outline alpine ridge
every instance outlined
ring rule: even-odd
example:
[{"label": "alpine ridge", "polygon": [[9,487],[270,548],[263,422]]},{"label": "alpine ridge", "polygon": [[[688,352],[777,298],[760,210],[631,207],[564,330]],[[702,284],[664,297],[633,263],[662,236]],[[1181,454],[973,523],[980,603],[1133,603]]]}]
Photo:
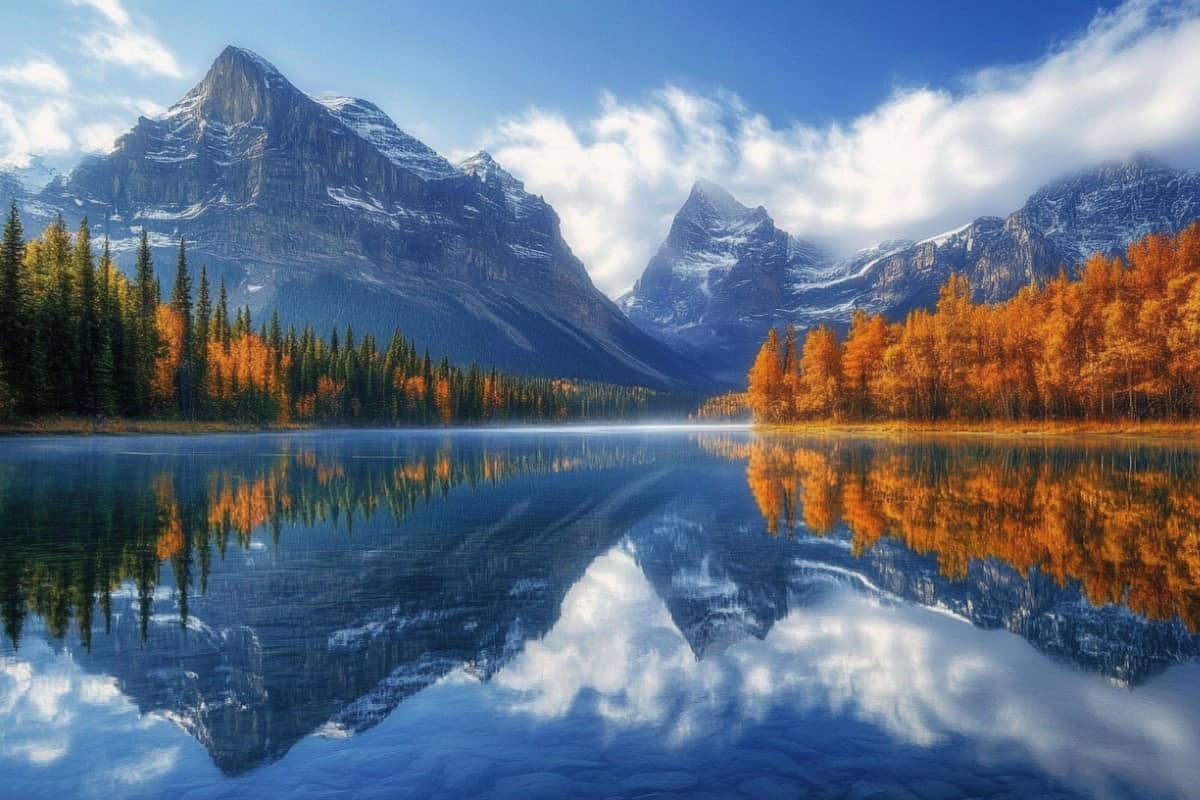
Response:
[{"label": "alpine ridge", "polygon": [[1022,287],[1054,276],[1062,266],[1070,271],[1095,252],[1116,256],[1131,242],[1153,232],[1177,233],[1200,216],[1200,174],[1175,169],[1141,154],[1129,161],[1107,163],[1052,181],[1033,194],[1021,208],[1006,217],[983,216],[954,230],[919,241],[897,240],[883,242],[842,259],[833,258],[815,246],[775,229],[764,209],[748,210],[718,187],[699,182],[675,218],[665,243],[650,261],[635,288],[618,301],[638,326],[685,351],[713,354],[703,362],[712,375],[729,382],[741,381],[768,328],[792,323],[803,329],[824,322],[845,326],[855,307],[901,319],[911,310],[933,306],[940,287],[952,273],[966,274],[978,300],[993,302],[1007,299]]},{"label": "alpine ridge", "polygon": [[306,95],[266,60],[243,48],[227,47],[197,86],[160,116],[140,119],[107,154],[89,157],[68,174],[21,198],[24,213],[35,228],[61,212],[72,226],[86,216],[96,238],[107,236],[119,265],[129,268],[141,231],[146,231],[159,265],[171,263],[170,250],[185,239],[195,270],[202,264],[228,285],[231,304],[248,303],[259,319],[275,308],[285,323],[312,323],[319,333],[336,326],[385,337],[395,329],[462,364],[473,360],[514,372],[668,388],[703,383],[701,369],[638,329],[595,287],[562,236],[556,212],[483,153],[457,167],[402,130],[376,105],[357,98]]}]

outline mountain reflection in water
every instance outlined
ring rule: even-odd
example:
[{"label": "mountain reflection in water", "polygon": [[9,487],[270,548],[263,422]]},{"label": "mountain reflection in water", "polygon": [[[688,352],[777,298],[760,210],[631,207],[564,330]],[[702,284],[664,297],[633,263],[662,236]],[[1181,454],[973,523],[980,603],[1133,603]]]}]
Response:
[{"label": "mountain reflection in water", "polygon": [[[845,794],[852,773],[922,796],[916,785],[939,777],[968,793],[1184,794],[1200,775],[1189,754],[1200,748],[1195,629],[1200,613],[1200,485],[1193,451],[1178,447],[796,438],[732,432],[477,432],[361,432],[264,436],[14,441],[0,457],[0,596],[6,640],[0,658],[0,762],[71,782],[72,749],[101,753],[104,719],[87,698],[107,697],[190,734],[220,774],[181,754],[132,783],[148,795],[208,785],[214,795],[280,790],[317,767],[300,758],[317,747],[353,775],[356,758],[387,758],[395,767],[380,794],[635,795],[648,787],[619,784],[637,760],[676,773],[676,792],[789,778],[783,757],[772,767],[766,754],[783,747],[816,793]],[[501,736],[504,762],[544,776],[515,782],[468,759],[432,766],[457,734],[454,752]],[[718,774],[730,752],[746,750],[739,773]],[[51,710],[43,696],[50,675],[61,689]],[[25,788],[38,797],[53,783],[31,779]]]}]

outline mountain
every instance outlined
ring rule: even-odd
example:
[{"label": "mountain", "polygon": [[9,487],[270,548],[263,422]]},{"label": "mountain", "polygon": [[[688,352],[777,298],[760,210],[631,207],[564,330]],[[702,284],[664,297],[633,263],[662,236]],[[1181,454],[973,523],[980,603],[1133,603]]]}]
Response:
[{"label": "mountain", "polygon": [[312,322],[320,333],[337,324],[386,337],[395,328],[459,362],[475,360],[517,372],[669,387],[698,382],[699,368],[636,328],[595,286],[562,237],[556,212],[483,153],[456,167],[398,127],[375,104],[349,97],[309,97],[257,54],[230,46],[221,53],[201,82],[161,116],[141,119],[106,155],[90,157],[25,203],[31,229],[62,212],[72,225],[86,215],[98,236],[109,235],[119,264],[129,267],[142,229],[148,233],[161,274],[175,261],[171,251],[181,237],[187,240],[194,270],[203,262],[229,284],[231,304],[248,303],[259,318],[277,308],[285,322]]},{"label": "mountain", "polygon": [[[742,343],[761,339],[762,332],[775,321],[774,312],[788,304],[792,286],[821,276],[820,267],[830,259],[820,248],[779,230],[763,207],[748,209],[722,188],[708,181],[698,181],[675,217],[666,241],[652,258],[635,288],[617,301],[635,323],[679,349],[703,357],[707,367],[741,362],[745,349]],[[743,376],[719,374],[734,383]]]},{"label": "mountain", "polygon": [[[905,240],[888,241],[836,261],[769,225],[776,245],[747,247],[740,238],[740,225],[753,226],[755,213],[765,226],[770,220],[761,208],[751,213],[718,188],[698,184],[676,218],[666,242],[648,265],[639,283],[619,302],[637,325],[679,348],[715,354],[705,365],[713,375],[728,381],[741,381],[768,327],[793,323],[802,328],[822,322],[845,324],[856,306],[898,319],[914,309],[933,305],[940,287],[952,272],[966,273],[979,299],[992,302],[1005,299],[1030,282],[1054,276],[1061,266],[1075,267],[1096,251],[1115,256],[1129,243],[1151,232],[1176,232],[1200,216],[1200,174],[1174,169],[1141,155],[1129,161],[1104,164],[1046,184],[1008,217],[981,217],[954,230],[916,242]],[[724,196],[710,203],[712,214],[699,213],[704,197]],[[756,290],[734,284],[728,291],[725,285],[735,279],[754,282]],[[784,259],[782,242],[788,242],[800,255]]]}]

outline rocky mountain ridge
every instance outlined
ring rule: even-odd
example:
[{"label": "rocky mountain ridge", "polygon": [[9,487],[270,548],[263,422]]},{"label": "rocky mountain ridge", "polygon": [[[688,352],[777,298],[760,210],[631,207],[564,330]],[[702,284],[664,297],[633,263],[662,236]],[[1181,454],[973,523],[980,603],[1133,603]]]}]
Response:
[{"label": "rocky mountain ridge", "polygon": [[187,240],[194,270],[203,262],[229,285],[231,304],[248,303],[259,320],[276,308],[285,322],[312,323],[319,332],[352,324],[357,332],[388,336],[394,328],[461,363],[476,361],[516,372],[671,388],[705,382],[700,368],[636,328],[591,282],[585,268],[563,239],[555,211],[482,153],[457,167],[397,126],[372,102],[348,97],[309,97],[266,61],[248,50],[229,46],[187,96],[155,118],[142,117],[108,154],[86,158],[75,170],[20,199],[31,232],[61,213],[72,227],[86,216],[96,237],[108,236],[120,266],[130,267],[141,231],[146,231],[162,272],[180,238]]},{"label": "rocky mountain ridge", "polygon": [[[825,321],[844,326],[855,308],[882,312],[894,320],[935,302],[938,289],[952,272],[966,273],[979,299],[994,302],[1012,296],[1022,287],[1078,265],[1094,252],[1116,255],[1130,242],[1152,232],[1176,232],[1200,216],[1200,174],[1171,168],[1145,155],[1128,161],[1108,163],[1050,182],[1033,194],[1021,208],[1006,217],[984,216],[951,231],[919,241],[887,241],[839,260],[771,226],[773,249],[750,236],[740,239],[730,233],[750,212],[716,186],[698,183],[677,216],[665,243],[648,264],[636,287],[618,302],[639,326],[685,352],[713,354],[705,363],[713,374],[732,383],[742,379],[768,327],[793,323],[802,329]],[[697,197],[719,193],[727,195],[721,206],[729,213],[715,224],[697,212]],[[769,221],[765,209],[754,212]]]}]

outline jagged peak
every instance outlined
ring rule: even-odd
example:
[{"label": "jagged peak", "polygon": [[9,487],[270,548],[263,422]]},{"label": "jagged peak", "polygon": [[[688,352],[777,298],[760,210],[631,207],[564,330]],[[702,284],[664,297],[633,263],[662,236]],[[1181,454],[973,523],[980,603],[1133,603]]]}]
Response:
[{"label": "jagged peak", "polygon": [[252,51],[231,45],[226,47],[215,59],[202,80],[178,102],[158,118],[167,120],[181,117],[204,118],[230,123],[246,122],[262,113],[267,105],[265,99],[268,94],[299,95],[299,91],[268,61]]},{"label": "jagged peak", "polygon": [[457,166],[461,172],[478,178],[486,183],[496,180],[507,186],[515,186],[523,189],[523,183],[502,168],[490,153],[485,150],[481,150],[473,155],[461,161]]},{"label": "jagged peak", "polygon": [[708,180],[701,179],[695,181],[687,199],[677,215],[677,219],[685,219],[694,221],[706,226],[738,224],[747,221],[750,216],[757,213],[766,216],[765,208],[751,209],[742,204],[720,185]]},{"label": "jagged peak", "polygon": [[353,110],[357,110],[378,115],[391,121],[383,111],[373,102],[360,98],[330,93],[323,93],[316,95],[311,95],[312,99],[334,113],[340,113]]},{"label": "jagged peak", "polygon": [[369,143],[393,163],[411,171],[425,179],[438,179],[459,175],[458,170],[426,144],[402,130],[395,123],[383,110],[373,103],[364,99],[332,94],[324,94],[311,97],[349,129]]},{"label": "jagged peak", "polygon": [[1126,160],[1112,160],[1079,169],[1061,176],[1043,185],[1028,200],[1026,205],[1057,196],[1062,193],[1092,182],[1110,183],[1183,173],[1151,153],[1140,151]]},{"label": "jagged peak", "polygon": [[274,76],[282,77],[282,73],[271,63],[257,53],[248,49],[228,44],[222,51],[214,62],[212,69],[222,64],[238,64],[256,70],[269,77]]}]

